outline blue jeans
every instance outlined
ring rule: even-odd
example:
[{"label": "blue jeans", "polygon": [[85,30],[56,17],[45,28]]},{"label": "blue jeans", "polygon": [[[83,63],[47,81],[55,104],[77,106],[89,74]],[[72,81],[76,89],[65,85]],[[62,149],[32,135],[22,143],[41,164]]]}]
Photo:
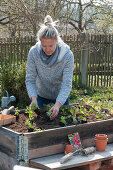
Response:
[{"label": "blue jeans", "polygon": [[[37,95],[37,99],[39,108],[43,108],[45,103],[45,105],[52,103],[55,103],[57,101],[55,100],[48,99],[38,96]],[[64,104],[65,105],[69,105],[69,96]]]}]

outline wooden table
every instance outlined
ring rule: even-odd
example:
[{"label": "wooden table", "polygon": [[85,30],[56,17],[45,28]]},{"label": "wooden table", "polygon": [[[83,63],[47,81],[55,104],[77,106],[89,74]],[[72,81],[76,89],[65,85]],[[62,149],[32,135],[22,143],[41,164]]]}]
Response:
[{"label": "wooden table", "polygon": [[60,164],[60,160],[62,156],[65,156],[62,154],[58,154],[45,157],[34,159],[30,160],[30,164],[35,167],[41,168],[45,170],[56,170],[65,169],[69,169],[73,167],[77,167],[90,164],[90,165],[95,163],[98,162],[100,163],[101,161],[108,160],[113,158],[113,144],[108,144],[105,151],[100,152],[96,151],[96,152],[91,154],[87,156],[79,155],[74,155],[73,158],[62,164]]}]

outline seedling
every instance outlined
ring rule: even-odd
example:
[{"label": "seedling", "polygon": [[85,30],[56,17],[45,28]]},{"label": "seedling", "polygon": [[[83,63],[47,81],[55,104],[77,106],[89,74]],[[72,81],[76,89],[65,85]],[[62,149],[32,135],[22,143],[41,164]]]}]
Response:
[{"label": "seedling", "polygon": [[15,109],[15,114],[13,115],[18,116],[19,115],[19,111],[18,107],[16,108]]},{"label": "seedling", "polygon": [[30,107],[27,107],[27,111],[29,115],[29,119],[30,121],[34,119],[33,115],[33,111],[30,109],[28,108]]},{"label": "seedling", "polygon": [[104,120],[106,117],[106,115],[102,113],[101,116],[102,119]]},{"label": "seedling", "polygon": [[71,113],[73,118],[73,122],[77,122],[76,118],[76,114],[79,110],[79,109],[75,107],[71,107],[70,109],[70,113]]},{"label": "seedling", "polygon": [[60,120],[66,127],[67,123],[66,120],[66,116],[61,116],[61,120]]},{"label": "seedling", "polygon": [[48,116],[50,117],[52,115],[52,111],[50,109],[47,113],[46,111],[47,115]]},{"label": "seedling", "polygon": [[66,113],[70,112],[70,107],[68,107],[64,106],[66,107],[61,107],[60,110],[61,110],[63,114],[68,114]]},{"label": "seedling", "polygon": [[61,116],[61,118],[60,122],[62,122],[66,127],[67,123],[67,119],[68,119],[72,116],[70,115],[66,116]]},{"label": "seedling", "polygon": [[27,124],[29,129],[33,129],[33,125],[30,121],[30,120],[27,119],[25,122],[26,126]]},{"label": "seedling", "polygon": [[82,120],[86,121],[86,118],[82,116],[81,115],[78,119],[78,121],[82,121]]},{"label": "seedling", "polygon": [[38,128],[40,129],[35,129],[35,132],[45,131],[45,129],[42,129]]},{"label": "seedling", "polygon": [[51,108],[52,108],[54,104],[52,103],[46,105],[45,103],[44,106],[48,112]]},{"label": "seedling", "polygon": [[36,106],[36,103],[32,103],[31,106],[32,110],[34,110],[38,109],[38,106]]}]

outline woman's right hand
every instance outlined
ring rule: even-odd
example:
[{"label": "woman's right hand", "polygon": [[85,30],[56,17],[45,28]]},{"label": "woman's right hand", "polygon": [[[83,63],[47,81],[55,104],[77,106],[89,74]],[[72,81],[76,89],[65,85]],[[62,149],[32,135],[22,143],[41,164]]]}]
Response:
[{"label": "woman's right hand", "polygon": [[37,108],[38,106],[37,100],[36,96],[32,96],[31,99],[31,103],[29,107],[31,108],[29,109],[32,109],[32,105],[34,105],[35,104]]}]

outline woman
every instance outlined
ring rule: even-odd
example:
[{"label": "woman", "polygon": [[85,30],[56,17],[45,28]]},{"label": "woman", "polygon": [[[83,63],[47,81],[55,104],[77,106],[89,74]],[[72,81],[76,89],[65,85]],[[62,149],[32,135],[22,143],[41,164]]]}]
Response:
[{"label": "woman", "polygon": [[59,109],[62,105],[66,105],[69,104],[69,97],[68,97],[72,87],[73,72],[74,64],[74,57],[68,45],[66,45],[60,37],[55,25],[56,22],[53,22],[51,16],[47,15],[45,18],[44,23],[41,27],[37,34],[38,41],[30,50],[28,56],[27,64],[26,81],[26,85],[29,97],[30,97],[31,101],[31,103],[34,103],[40,108],[44,107],[44,104],[54,103],[53,107],[51,108],[52,114],[49,119],[53,119],[58,115],[59,111]]}]

